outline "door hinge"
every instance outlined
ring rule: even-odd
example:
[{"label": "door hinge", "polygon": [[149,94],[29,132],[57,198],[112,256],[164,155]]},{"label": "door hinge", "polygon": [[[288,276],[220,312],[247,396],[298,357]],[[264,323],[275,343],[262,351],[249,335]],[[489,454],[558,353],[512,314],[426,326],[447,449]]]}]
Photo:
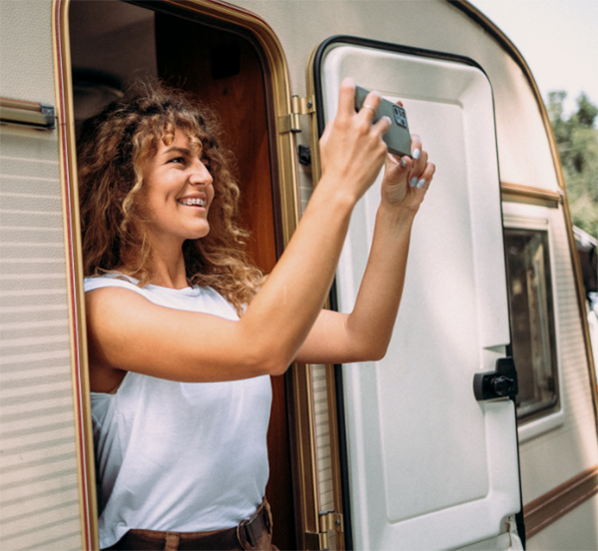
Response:
[{"label": "door hinge", "polygon": [[327,512],[321,513],[319,517],[320,533],[306,532],[305,535],[305,543],[307,551],[323,551],[329,549],[328,531],[334,531],[341,533],[343,532],[343,515],[333,511]]},{"label": "door hinge", "polygon": [[295,133],[301,132],[300,120],[299,116],[310,114],[315,112],[315,99],[312,97],[308,98],[304,98],[297,96],[292,96],[291,101],[291,113],[278,118],[279,133],[282,134],[290,132]]},{"label": "door hinge", "polygon": [[325,533],[331,530],[334,530],[338,532],[344,532],[343,522],[343,518],[342,514],[331,511],[324,513],[320,514],[319,521],[320,519],[320,531]]}]

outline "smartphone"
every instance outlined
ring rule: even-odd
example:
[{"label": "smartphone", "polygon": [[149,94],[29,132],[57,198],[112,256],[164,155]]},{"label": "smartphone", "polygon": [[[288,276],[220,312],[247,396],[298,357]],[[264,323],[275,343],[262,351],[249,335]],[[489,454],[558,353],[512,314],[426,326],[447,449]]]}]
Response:
[{"label": "smartphone", "polygon": [[[373,122],[377,121],[384,116],[388,116],[391,121],[391,128],[383,135],[383,140],[387,145],[388,151],[397,156],[411,155],[411,136],[409,131],[406,112],[403,106],[393,103],[383,98],[375,116]],[[355,104],[356,112],[361,109],[369,90],[356,85]]]}]

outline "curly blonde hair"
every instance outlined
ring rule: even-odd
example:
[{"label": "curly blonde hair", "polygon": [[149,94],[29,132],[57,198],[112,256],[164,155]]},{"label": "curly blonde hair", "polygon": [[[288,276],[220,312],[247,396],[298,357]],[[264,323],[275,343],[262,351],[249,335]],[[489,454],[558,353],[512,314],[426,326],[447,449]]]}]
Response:
[{"label": "curly blonde hair", "polygon": [[85,121],[78,136],[78,171],[83,243],[84,273],[87,278],[115,271],[136,278],[141,286],[148,284],[152,276],[151,251],[138,199],[143,183],[140,166],[144,160],[156,154],[160,140],[167,145],[172,142],[176,128],[185,133],[192,145],[207,159],[214,186],[215,194],[208,216],[210,231],[204,238],[184,241],[183,250],[189,284],[212,287],[229,300],[241,315],[244,306],[251,301],[263,279],[262,273],[249,263],[245,250],[245,239],[249,234],[237,224],[239,195],[239,188],[232,173],[235,161],[231,152],[221,147],[222,130],[213,113],[186,94],[159,83],[140,82],[134,85],[119,99],[111,103],[99,114]]}]

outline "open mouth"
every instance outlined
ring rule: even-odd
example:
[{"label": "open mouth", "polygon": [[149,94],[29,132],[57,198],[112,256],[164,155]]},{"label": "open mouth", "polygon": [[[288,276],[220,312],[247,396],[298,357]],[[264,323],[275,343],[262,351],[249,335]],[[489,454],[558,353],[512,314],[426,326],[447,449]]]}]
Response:
[{"label": "open mouth", "polygon": [[188,199],[183,199],[179,200],[179,203],[189,206],[197,206],[204,207],[206,206],[206,202],[202,199],[198,198],[190,198]]}]

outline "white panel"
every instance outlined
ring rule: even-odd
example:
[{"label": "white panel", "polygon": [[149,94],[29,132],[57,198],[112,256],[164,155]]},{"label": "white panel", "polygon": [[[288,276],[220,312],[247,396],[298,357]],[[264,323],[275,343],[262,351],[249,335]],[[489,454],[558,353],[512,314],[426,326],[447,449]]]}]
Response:
[{"label": "white panel", "polygon": [[[329,50],[322,66],[327,115],[334,116],[340,80],[352,75],[360,86],[381,91],[389,100],[401,99],[406,107],[411,131],[419,133],[438,170],[415,224],[403,301],[393,338],[384,361],[344,367],[355,547],[361,549],[431,549],[454,548],[499,535],[503,518],[520,510],[515,421],[512,402],[507,401],[479,404],[473,396],[472,383],[475,372],[494,369],[495,360],[503,355],[509,334],[498,173],[491,90],[485,75],[476,68],[457,63],[383,52],[346,45]],[[379,181],[360,202],[354,214],[338,271],[338,286],[342,311],[351,310],[367,258],[379,196]]]},{"label": "white panel", "polygon": [[0,474],[0,521],[2,525],[0,548],[14,550],[23,549],[65,550],[81,548],[81,532],[67,297],[64,242],[57,141],[55,133],[4,127],[0,131]]},{"label": "white panel", "polygon": [[2,78],[0,78],[0,96],[16,99],[47,103],[55,106],[54,77],[54,68],[52,52],[52,0],[0,0],[0,65],[2,69]]}]

